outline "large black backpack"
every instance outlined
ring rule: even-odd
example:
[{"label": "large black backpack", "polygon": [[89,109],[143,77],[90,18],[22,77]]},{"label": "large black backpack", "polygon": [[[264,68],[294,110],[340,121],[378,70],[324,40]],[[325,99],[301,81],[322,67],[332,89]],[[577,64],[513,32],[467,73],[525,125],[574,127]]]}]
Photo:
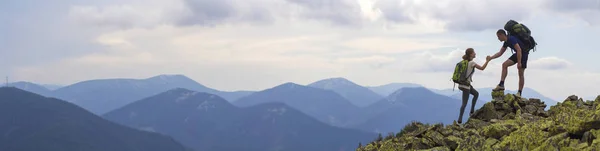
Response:
[{"label": "large black backpack", "polygon": [[537,44],[534,39],[531,35],[531,30],[526,26],[513,20],[509,20],[505,25],[504,28],[508,33],[509,37],[510,35],[515,36],[521,40],[525,45],[526,46],[522,47],[527,49],[522,51],[528,51],[532,49],[533,49],[535,53],[535,48]]}]

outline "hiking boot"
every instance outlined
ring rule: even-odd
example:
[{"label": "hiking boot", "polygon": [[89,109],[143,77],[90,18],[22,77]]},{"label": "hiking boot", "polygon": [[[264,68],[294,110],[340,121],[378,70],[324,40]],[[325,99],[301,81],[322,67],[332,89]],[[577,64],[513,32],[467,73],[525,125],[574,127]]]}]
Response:
[{"label": "hiking boot", "polygon": [[498,85],[497,87],[492,90],[495,91],[501,91],[505,90],[504,86],[502,86]]},{"label": "hiking boot", "polygon": [[517,96],[519,98],[523,98],[521,97],[521,93],[518,92],[514,95]]}]

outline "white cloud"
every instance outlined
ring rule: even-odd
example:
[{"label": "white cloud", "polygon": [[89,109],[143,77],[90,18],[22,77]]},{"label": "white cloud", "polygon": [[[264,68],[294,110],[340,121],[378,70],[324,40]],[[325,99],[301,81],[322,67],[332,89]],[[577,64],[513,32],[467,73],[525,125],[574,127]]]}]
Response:
[{"label": "white cloud", "polygon": [[527,65],[531,67],[531,68],[535,68],[549,70],[559,70],[567,68],[572,65],[572,63],[564,59],[563,59],[556,57],[543,57],[545,58],[540,58],[536,60],[533,60]]},{"label": "white cloud", "polygon": [[303,17],[318,19],[329,21],[335,24],[342,25],[353,25],[360,24],[365,20],[362,11],[361,7],[358,0],[286,0],[290,2],[301,6],[305,9],[299,9]]},{"label": "white cloud", "polygon": [[103,6],[87,5],[74,5],[70,7],[69,16],[74,20],[84,26],[90,27],[107,27],[111,28],[124,29],[140,27],[146,28],[153,27],[157,25],[172,23],[182,19],[186,9],[185,5],[179,0],[172,1],[158,0],[151,0],[140,3],[135,1],[123,2],[123,4]]},{"label": "white cloud", "polygon": [[385,19],[400,22],[417,22],[422,24],[433,23],[451,30],[465,31],[470,30],[478,31],[488,29],[495,29],[501,27],[510,19],[521,20],[526,19],[536,11],[536,7],[540,5],[540,0],[523,1],[515,0],[488,0],[484,1],[476,0],[421,0],[417,1],[401,0],[381,0],[377,5],[384,15]]},{"label": "white cloud", "polygon": [[[307,83],[330,77],[345,77],[366,85],[377,85],[392,82],[412,82],[439,88],[451,88],[450,73],[466,47],[475,47],[478,54],[477,63],[483,63],[488,43],[498,43],[493,37],[481,38],[478,32],[453,32],[449,34],[444,30],[471,31],[501,28],[508,19],[525,20],[531,15],[544,8],[535,8],[545,3],[540,0],[522,2],[514,0],[503,1],[449,0],[436,1],[428,0],[413,1],[405,0],[328,0],[324,1],[308,0],[244,0],[127,0],[123,1],[82,2],[76,5],[64,3],[68,16],[48,15],[17,17],[13,18],[39,18],[39,22],[10,18],[8,32],[10,42],[2,55],[11,60],[7,61],[15,78],[35,82],[67,84],[86,79],[123,77],[144,78],[159,74],[185,74],[211,87],[224,90],[261,89],[287,82]],[[586,73],[584,69],[575,70],[576,65],[564,59],[553,57],[531,60],[531,68],[527,71],[528,85],[554,97],[562,97],[575,92],[593,96],[600,83],[597,73]],[[494,86],[499,78],[501,60],[493,60],[486,69],[474,78],[478,86]],[[587,4],[571,8],[584,11],[566,11],[555,8],[546,8],[560,13],[587,16],[578,13],[598,12]],[[516,71],[511,67],[507,86],[514,88]],[[360,28],[346,28],[339,25],[361,24]],[[554,46],[550,41],[542,45],[550,50]],[[37,13],[62,12],[48,9]],[[551,51],[545,51],[551,56],[562,56]],[[4,13],[5,9],[0,9],[1,14],[27,14],[23,13]],[[108,30],[96,27],[110,27],[120,30]],[[50,28],[48,23],[59,23]],[[562,20],[550,20],[548,24],[556,22]],[[32,7],[24,10],[39,10]],[[540,33],[551,31],[535,30]],[[487,42],[475,43],[470,40]],[[71,20],[81,24],[72,24]],[[63,35],[59,39],[54,35]]]}]

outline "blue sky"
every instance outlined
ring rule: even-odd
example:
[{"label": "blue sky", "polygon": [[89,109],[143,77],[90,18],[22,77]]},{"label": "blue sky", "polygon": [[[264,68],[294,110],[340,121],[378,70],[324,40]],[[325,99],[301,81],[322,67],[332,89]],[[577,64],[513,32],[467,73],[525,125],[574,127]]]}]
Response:
[{"label": "blue sky", "polygon": [[[184,74],[207,86],[222,90],[261,90],[286,82],[305,84],[331,77],[343,77],[362,85],[371,86],[397,82],[412,82],[439,89],[451,88],[452,84],[449,79],[453,65],[469,46],[475,48],[480,64],[485,56],[497,52],[501,45],[495,36],[495,31],[503,26],[509,18],[525,23],[530,28],[539,44],[538,51],[530,54],[529,68],[526,73],[526,85],[556,100],[562,100],[573,93],[587,98],[600,94],[600,68],[595,61],[600,45],[595,39],[600,33],[600,3],[596,0],[565,1],[561,0],[533,0],[525,2],[514,0],[282,0],[108,0],[99,1],[79,0],[46,1],[38,0],[7,0],[0,2],[0,69],[0,74],[10,76],[12,80],[52,84],[70,84],[84,80],[102,78],[145,78],[160,74]],[[507,52],[500,58],[492,61],[487,70],[475,72],[474,87],[492,87],[499,82],[500,64],[510,56],[511,52]],[[516,68],[510,68],[506,88],[513,90],[517,88]]]}]

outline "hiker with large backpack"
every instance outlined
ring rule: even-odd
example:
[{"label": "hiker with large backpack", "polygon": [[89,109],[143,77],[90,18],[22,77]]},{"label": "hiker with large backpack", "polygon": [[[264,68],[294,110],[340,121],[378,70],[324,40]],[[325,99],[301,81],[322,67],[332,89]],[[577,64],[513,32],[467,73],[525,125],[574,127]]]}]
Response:
[{"label": "hiker with large backpack", "polygon": [[520,97],[522,94],[522,90],[524,86],[524,73],[527,66],[528,57],[530,50],[534,49],[537,44],[534,39],[531,35],[531,31],[524,25],[517,22],[513,20],[510,20],[505,24],[504,29],[500,29],[495,33],[499,41],[504,42],[499,52],[490,57],[491,59],[495,59],[503,55],[507,48],[510,48],[514,51],[512,56],[508,59],[502,64],[502,72],[500,81],[496,88],[493,89],[493,91],[501,91],[505,90],[504,86],[504,82],[506,78],[507,74],[507,68],[517,63],[518,72],[519,76],[519,89],[516,95]]},{"label": "hiker with large backpack", "polygon": [[490,60],[491,60],[490,56],[486,56],[486,61],[482,66],[474,62],[473,59],[477,56],[473,48],[467,48],[464,55],[462,57],[462,61],[456,64],[456,65],[452,79],[455,84],[459,84],[459,89],[463,92],[462,99],[462,104],[460,110],[459,118],[457,122],[462,125],[462,119],[465,108],[468,102],[469,96],[471,94],[474,96],[472,100],[472,104],[470,112],[470,116],[473,114],[476,102],[479,94],[477,90],[475,90],[471,84],[472,80],[472,76],[475,70],[475,69],[484,70],[487,66]]}]

